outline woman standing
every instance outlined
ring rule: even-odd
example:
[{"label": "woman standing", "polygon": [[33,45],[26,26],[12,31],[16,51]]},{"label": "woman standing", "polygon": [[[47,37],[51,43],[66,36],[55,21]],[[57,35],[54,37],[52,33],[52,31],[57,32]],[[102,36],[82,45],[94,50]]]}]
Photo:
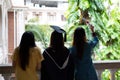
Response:
[{"label": "woman standing", "polygon": [[74,32],[73,43],[73,45],[70,49],[72,55],[74,59],[75,67],[75,80],[98,80],[97,76],[92,60],[91,56],[92,54],[92,50],[96,45],[98,42],[98,37],[97,39],[95,32],[94,33],[94,28],[91,24],[90,27],[90,28],[92,32],[93,40],[89,41],[87,41],[85,31],[82,27],[78,27]]},{"label": "woman standing", "polygon": [[13,66],[15,70],[16,79],[19,80],[40,80],[37,78],[39,78],[37,74],[37,70],[41,69],[40,68],[41,62],[43,59],[43,57],[42,57],[40,49],[35,45],[35,41],[33,33],[29,31],[26,31],[22,36],[20,44],[18,47],[16,47],[13,53],[13,57],[12,58],[13,62]]},{"label": "woman standing", "polygon": [[50,46],[46,49],[45,50],[43,53],[44,60],[42,61],[41,76],[41,80],[73,80],[74,76],[74,67],[73,63],[74,64],[70,54],[68,53],[70,53],[68,49],[64,46],[64,41],[62,32],[63,34],[64,32],[64,31],[58,27],[55,27],[53,28],[57,30],[53,31],[51,35]]}]

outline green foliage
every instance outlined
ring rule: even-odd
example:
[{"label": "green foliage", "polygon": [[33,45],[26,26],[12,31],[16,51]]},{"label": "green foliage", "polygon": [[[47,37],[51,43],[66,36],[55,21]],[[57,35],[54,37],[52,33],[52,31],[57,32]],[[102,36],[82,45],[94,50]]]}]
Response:
[{"label": "green foliage", "polygon": [[36,24],[38,25],[32,24],[28,24],[25,26],[25,30],[28,31],[32,31],[33,32],[35,36],[35,40],[38,41],[42,42],[42,44],[44,47],[44,48],[48,47],[49,43],[50,35],[51,33],[50,32],[52,31],[50,27],[48,26],[50,25],[42,25]]},{"label": "green foliage", "polygon": [[[87,13],[83,13],[86,11],[87,11],[89,15],[87,17],[89,19],[91,24],[95,26],[95,30],[97,33],[98,37],[100,41],[98,48],[97,47],[95,51],[97,58],[94,60],[116,60],[120,59],[120,57],[117,55],[120,55],[119,49],[120,49],[119,43],[120,43],[120,25],[120,10],[119,6],[120,6],[118,3],[120,3],[120,1],[118,0],[115,2],[117,3],[112,3],[115,1],[111,0],[69,0],[69,7],[67,11],[66,10],[66,15],[65,15],[68,20],[68,25],[69,27],[67,31],[68,31],[67,33],[71,35],[76,27],[80,26],[84,27],[87,33],[88,40],[89,39],[91,39],[90,35],[91,36],[89,28],[85,26],[85,24],[80,23],[81,19],[81,16],[85,18],[86,18],[86,16],[83,15]],[[72,40],[71,36],[68,36],[68,40]]]},{"label": "green foliage", "polygon": [[[69,6],[68,10],[67,10],[65,15],[68,21],[68,24],[67,24],[69,28],[67,28],[68,38],[69,41],[72,41],[72,37],[71,36],[73,33],[74,29],[78,27],[79,26],[83,27],[86,30],[88,39],[91,39],[91,33],[88,27],[82,22],[81,21],[83,17],[89,20],[91,24],[95,27],[95,31],[97,34],[100,41],[99,40],[99,45],[94,49],[94,53],[96,53],[94,59],[95,60],[119,60],[120,58],[120,45],[119,47],[120,41],[120,1],[118,0],[68,0],[69,2]],[[110,72],[107,70],[105,70],[102,75],[102,80],[110,80]],[[120,70],[116,73],[115,78],[116,76],[116,80],[119,80],[120,78]],[[87,13],[89,15],[86,15],[86,11]]]},{"label": "green foliage", "polygon": [[37,17],[35,17],[31,19],[28,21],[29,23],[32,22],[30,23],[37,22],[39,21],[39,18]]},{"label": "green foliage", "polygon": [[[111,76],[110,71],[108,69],[104,69],[106,70],[102,73],[102,78],[100,79],[105,80],[110,80]],[[115,74],[115,80],[120,80],[120,68]]]},{"label": "green foliage", "polygon": [[120,80],[120,68],[116,73],[115,78],[117,79],[115,80]]},{"label": "green foliage", "polygon": [[110,80],[110,75],[111,75],[109,70],[106,69],[102,74],[102,80]]}]

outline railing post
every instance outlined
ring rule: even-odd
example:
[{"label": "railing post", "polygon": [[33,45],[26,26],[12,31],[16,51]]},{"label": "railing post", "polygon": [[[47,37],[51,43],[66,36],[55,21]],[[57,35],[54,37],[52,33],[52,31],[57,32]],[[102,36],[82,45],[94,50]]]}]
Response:
[{"label": "railing post", "polygon": [[0,75],[0,80],[5,80],[3,76],[2,75],[1,73]]},{"label": "railing post", "polygon": [[118,69],[108,69],[110,70],[111,78],[110,80],[117,80],[115,78],[115,74],[117,70]]},{"label": "railing post", "polygon": [[5,73],[7,74],[2,74],[2,75],[4,79],[5,80],[10,80],[10,78],[11,74],[9,74]]},{"label": "railing post", "polygon": [[102,80],[101,77],[101,75],[104,70],[102,69],[101,69],[97,70],[97,72],[98,80]]}]

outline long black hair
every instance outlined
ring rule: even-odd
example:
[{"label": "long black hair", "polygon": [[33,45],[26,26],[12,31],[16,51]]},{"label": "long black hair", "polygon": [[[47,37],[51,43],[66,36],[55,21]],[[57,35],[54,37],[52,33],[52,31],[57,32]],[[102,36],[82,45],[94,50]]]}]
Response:
[{"label": "long black hair", "polygon": [[50,46],[51,50],[52,48],[52,54],[50,51],[50,54],[57,63],[61,66],[63,65],[63,63],[66,59],[68,55],[69,51],[64,45],[64,41],[63,34],[61,33],[56,32],[58,31],[53,31],[51,35]]},{"label": "long black hair", "polygon": [[75,46],[77,51],[77,55],[81,60],[84,52],[84,45],[86,41],[86,37],[85,30],[81,27],[79,27],[75,29],[74,33],[73,42],[73,46]]},{"label": "long black hair", "polygon": [[60,49],[64,47],[64,41],[62,33],[58,33],[57,31],[53,31],[51,35],[50,46],[53,47],[57,48],[57,49],[61,48]]},{"label": "long black hair", "polygon": [[35,43],[35,41],[33,33],[29,31],[27,31],[23,33],[19,47],[19,61],[20,67],[24,70],[26,70],[26,66],[29,65],[29,60],[30,54],[29,53],[29,49],[36,46]]}]

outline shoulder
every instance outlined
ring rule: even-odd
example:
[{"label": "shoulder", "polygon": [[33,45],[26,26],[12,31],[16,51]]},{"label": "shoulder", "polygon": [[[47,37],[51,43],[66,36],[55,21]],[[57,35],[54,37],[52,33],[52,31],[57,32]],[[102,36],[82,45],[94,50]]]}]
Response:
[{"label": "shoulder", "polygon": [[19,47],[16,47],[13,52],[13,56],[12,54],[11,59],[15,61],[18,55],[19,51]]},{"label": "shoulder", "polygon": [[38,50],[42,50],[38,47],[33,47],[33,49]]},{"label": "shoulder", "polygon": [[51,47],[47,47],[43,52],[43,56],[47,55],[45,54],[47,53],[51,53],[52,52],[52,48]]},{"label": "shoulder", "polygon": [[32,47],[34,48],[30,48],[30,53],[35,53],[32,55],[37,55],[41,54],[41,49],[38,47]]},{"label": "shoulder", "polygon": [[19,47],[16,47],[15,50],[19,50]]},{"label": "shoulder", "polygon": [[48,48],[44,49],[48,51],[54,49],[51,47],[46,47]]},{"label": "shoulder", "polygon": [[45,51],[50,52],[53,50],[51,47],[47,47],[43,52],[43,54],[47,52]]},{"label": "shoulder", "polygon": [[13,53],[15,53],[19,51],[19,47],[17,47],[15,48]]},{"label": "shoulder", "polygon": [[34,48],[30,48],[30,50],[37,52],[40,52],[42,50],[38,47],[32,47]]}]

